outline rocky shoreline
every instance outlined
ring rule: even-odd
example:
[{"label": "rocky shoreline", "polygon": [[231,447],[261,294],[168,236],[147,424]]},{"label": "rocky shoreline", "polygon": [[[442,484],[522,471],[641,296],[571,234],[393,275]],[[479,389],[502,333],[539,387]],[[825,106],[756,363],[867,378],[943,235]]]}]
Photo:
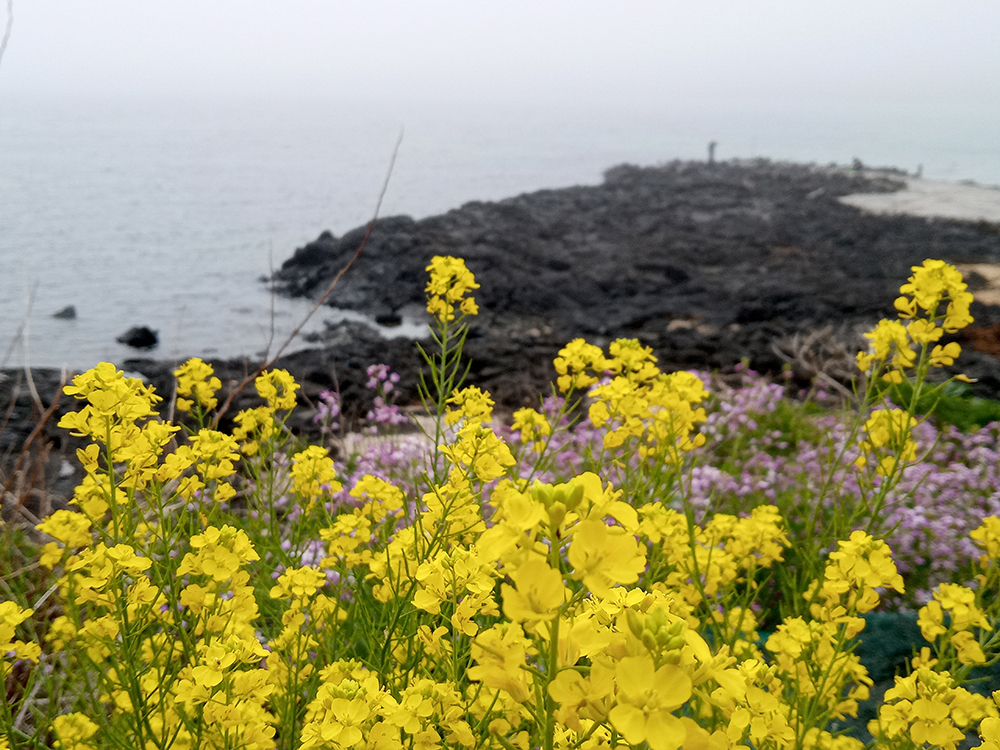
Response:
[{"label": "rocky shoreline", "polygon": [[[1000,262],[1000,228],[990,223],[867,214],[839,200],[846,195],[896,192],[906,186],[899,175],[760,161],[715,163],[677,162],[658,167],[619,166],[608,171],[602,185],[540,191],[492,203],[470,202],[445,214],[417,221],[401,216],[380,220],[360,258],[332,295],[329,304],[368,313],[382,322],[408,316],[422,305],[426,263],[437,253],[463,257],[481,285],[476,295],[482,309],[469,343],[476,381],[492,388],[499,401],[516,406],[535,395],[551,373],[544,365],[570,339],[580,336],[600,345],[620,336],[636,337],[653,347],[665,368],[728,368],[745,359],[756,369],[773,373],[790,361],[800,379],[808,380],[821,365],[833,376],[849,373],[861,333],[883,316],[893,314],[892,302],[913,266],[930,257],[987,267]],[[299,250],[275,273],[279,291],[300,297],[318,294],[355,252],[364,230],[359,228],[339,238],[326,234]],[[1000,362],[994,356],[970,351],[963,361],[981,396],[1000,396]],[[980,347],[1000,318],[1000,306],[975,304]],[[342,326],[328,330],[323,347],[349,353],[354,333]],[[969,278],[971,289],[982,288],[988,281],[974,272]]]},{"label": "rocky shoreline", "polygon": [[[328,304],[369,314],[383,324],[422,316],[426,264],[436,254],[463,256],[482,287],[475,295],[483,312],[474,321],[466,349],[472,361],[470,381],[490,390],[499,404],[512,408],[535,403],[553,376],[551,359],[566,342],[578,336],[603,346],[616,337],[634,337],[653,347],[664,368],[728,369],[743,360],[756,370],[775,373],[788,363],[803,384],[821,371],[834,378],[849,375],[861,333],[881,317],[893,314],[892,301],[914,265],[929,257],[988,269],[1000,263],[1000,227],[993,223],[868,214],[839,200],[857,193],[891,193],[905,187],[900,175],[761,161],[676,162],[656,167],[619,166],[608,170],[601,185],[541,191],[491,203],[471,202],[442,215],[419,220],[401,216],[379,219],[360,258],[331,295]],[[309,432],[310,408],[321,389],[339,386],[352,417],[369,409],[364,370],[369,364],[385,362],[402,374],[402,400],[413,400],[421,360],[414,341],[382,338],[372,327],[347,322],[327,327],[310,348],[279,360],[302,383],[305,406],[294,428]],[[355,252],[365,231],[362,226],[338,238],[326,233],[293,254],[274,275],[282,294],[309,297],[319,294]],[[1000,305],[975,303],[976,326],[965,341],[961,370],[975,378],[977,395],[1000,398]],[[0,454],[15,455],[39,417],[22,372],[10,371],[2,374],[6,425],[0,433]],[[169,395],[173,363],[137,358],[120,364]],[[64,397],[38,441],[49,441],[57,451],[71,447],[54,423],[73,403]],[[50,404],[58,389],[59,373],[37,370],[32,375],[42,405]],[[255,363],[213,362],[226,385],[237,383]],[[974,292],[990,280],[974,272],[968,278]]]}]

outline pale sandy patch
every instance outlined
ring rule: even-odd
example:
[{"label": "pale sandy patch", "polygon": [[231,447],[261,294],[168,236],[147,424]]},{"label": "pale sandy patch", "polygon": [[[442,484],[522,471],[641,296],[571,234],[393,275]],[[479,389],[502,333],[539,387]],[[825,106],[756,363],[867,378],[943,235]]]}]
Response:
[{"label": "pale sandy patch", "polygon": [[420,431],[392,434],[381,434],[373,435],[367,431],[349,433],[345,437],[343,442],[346,455],[362,454],[375,445],[388,443],[400,448],[411,450],[413,453],[430,452],[434,446],[433,438],[435,429],[435,422],[433,418],[422,414],[411,414],[410,418],[418,425]]},{"label": "pale sandy patch", "polygon": [[986,281],[986,285],[974,291],[974,297],[978,302],[989,305],[1000,305],[1000,265],[994,264],[962,264],[955,266],[967,280],[971,273],[977,274]]},{"label": "pale sandy patch", "polygon": [[931,218],[940,218],[971,221],[983,221],[1000,224],[1000,189],[969,184],[945,182],[915,178],[902,178],[907,186],[904,190],[891,193],[867,194],[854,194],[841,197],[839,201],[870,213],[883,214],[899,214]]}]

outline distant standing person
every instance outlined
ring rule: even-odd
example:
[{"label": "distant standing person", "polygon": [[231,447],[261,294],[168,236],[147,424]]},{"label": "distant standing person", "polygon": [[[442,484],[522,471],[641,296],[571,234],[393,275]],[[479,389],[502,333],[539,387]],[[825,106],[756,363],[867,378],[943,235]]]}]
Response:
[{"label": "distant standing person", "polygon": [[715,140],[709,142],[708,147],[708,164],[714,164],[715,160],[715,151],[717,144]]}]

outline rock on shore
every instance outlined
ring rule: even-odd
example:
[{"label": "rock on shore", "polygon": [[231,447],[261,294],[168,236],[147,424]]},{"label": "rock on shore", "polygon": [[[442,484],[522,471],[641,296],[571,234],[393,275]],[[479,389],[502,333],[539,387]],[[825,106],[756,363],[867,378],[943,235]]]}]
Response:
[{"label": "rock on shore", "polygon": [[[1000,264],[1000,230],[993,224],[867,214],[838,200],[848,194],[891,192],[906,186],[897,176],[764,161],[709,163],[677,162],[658,167],[619,166],[608,171],[602,185],[541,191],[492,203],[472,202],[445,214],[417,221],[405,216],[380,219],[359,259],[338,285],[328,304],[387,317],[421,305],[426,266],[433,254],[463,256],[482,287],[475,295],[484,313],[476,320],[469,346],[478,378],[512,406],[536,393],[550,373],[543,365],[569,340],[580,335],[599,345],[619,336],[636,337],[653,347],[665,368],[726,368],[746,358],[755,369],[773,372],[792,359],[801,378],[809,378],[815,367],[860,345],[859,333],[893,311],[892,302],[913,266],[932,256],[955,263]],[[356,251],[365,229],[359,228],[338,239],[327,233],[298,251],[275,273],[279,290],[290,295],[317,296]],[[1000,368],[995,357],[970,352],[962,361],[984,395],[1000,394]],[[982,326],[1000,322],[1000,308],[977,304],[973,312]],[[329,334],[346,352],[350,338],[334,330]]]}]

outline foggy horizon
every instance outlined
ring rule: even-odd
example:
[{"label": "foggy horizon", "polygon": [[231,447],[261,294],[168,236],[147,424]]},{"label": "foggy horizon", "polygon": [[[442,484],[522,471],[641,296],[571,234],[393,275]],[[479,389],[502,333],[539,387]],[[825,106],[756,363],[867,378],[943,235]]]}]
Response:
[{"label": "foggy horizon", "polygon": [[994,42],[1000,23],[1000,5],[982,1],[947,7],[929,3],[823,3],[771,2],[761,6],[721,0],[692,7],[680,3],[514,2],[493,6],[438,0],[415,5],[397,0],[356,4],[303,1],[276,6],[259,0],[138,4],[120,0],[85,5],[64,0],[15,1],[13,30],[0,68],[0,107],[3,97],[145,97],[396,102],[401,105],[474,104],[499,107],[616,105],[651,110],[668,100],[844,101],[921,99],[968,106],[995,103],[1000,93],[1000,46]]}]

